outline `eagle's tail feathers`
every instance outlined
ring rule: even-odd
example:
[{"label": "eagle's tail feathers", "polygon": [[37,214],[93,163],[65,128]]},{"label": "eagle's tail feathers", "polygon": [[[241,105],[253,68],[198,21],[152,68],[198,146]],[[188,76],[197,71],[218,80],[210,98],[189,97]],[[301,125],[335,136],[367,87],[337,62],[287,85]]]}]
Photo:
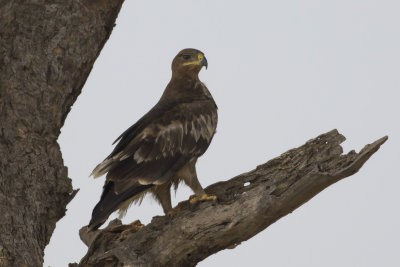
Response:
[{"label": "eagle's tail feathers", "polygon": [[107,183],[104,189],[100,200],[93,210],[91,220],[88,226],[88,231],[96,230],[98,228],[107,220],[111,213],[112,213],[118,208],[120,204],[134,196],[142,193],[153,186],[153,184],[143,185],[139,185],[137,184],[124,191],[117,195],[114,191],[114,182],[111,181]]}]

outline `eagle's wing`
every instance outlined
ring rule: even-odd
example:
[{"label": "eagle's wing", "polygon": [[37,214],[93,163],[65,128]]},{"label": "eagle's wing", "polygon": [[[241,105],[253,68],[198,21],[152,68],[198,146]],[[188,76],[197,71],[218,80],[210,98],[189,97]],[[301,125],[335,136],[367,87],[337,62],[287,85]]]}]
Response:
[{"label": "eagle's wing", "polygon": [[114,191],[118,194],[132,185],[138,183],[142,185],[157,184],[163,183],[169,179],[171,175],[192,159],[199,157],[206,151],[214,135],[217,123],[217,115],[214,102],[209,100],[198,100],[190,102],[170,103],[156,106],[140,120],[126,131],[117,139],[118,143],[113,152],[101,163],[95,169],[92,174],[97,177],[107,173],[107,181],[114,181]]}]

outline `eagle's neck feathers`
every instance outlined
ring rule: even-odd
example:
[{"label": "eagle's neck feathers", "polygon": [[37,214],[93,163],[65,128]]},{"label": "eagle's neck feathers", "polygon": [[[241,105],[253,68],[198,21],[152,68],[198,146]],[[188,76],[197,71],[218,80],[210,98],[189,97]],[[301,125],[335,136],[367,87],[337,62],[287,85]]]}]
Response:
[{"label": "eagle's neck feathers", "polygon": [[161,101],[175,99],[173,100],[184,99],[202,99],[211,97],[208,92],[203,83],[199,79],[197,75],[195,76],[186,75],[184,76],[173,76],[171,80],[167,86],[160,100]]}]

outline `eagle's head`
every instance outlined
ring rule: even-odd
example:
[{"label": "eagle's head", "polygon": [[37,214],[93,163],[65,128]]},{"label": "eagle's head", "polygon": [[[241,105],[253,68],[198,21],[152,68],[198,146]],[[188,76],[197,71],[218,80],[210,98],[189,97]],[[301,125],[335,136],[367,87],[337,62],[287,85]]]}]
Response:
[{"label": "eagle's head", "polygon": [[173,75],[195,75],[197,76],[203,66],[208,67],[207,59],[204,55],[204,53],[196,49],[187,48],[182,50],[177,54],[172,63],[172,69]]}]

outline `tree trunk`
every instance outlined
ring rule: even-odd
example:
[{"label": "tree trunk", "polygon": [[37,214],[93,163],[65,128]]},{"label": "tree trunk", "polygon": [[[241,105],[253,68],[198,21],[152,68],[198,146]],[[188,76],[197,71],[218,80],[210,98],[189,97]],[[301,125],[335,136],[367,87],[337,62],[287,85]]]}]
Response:
[{"label": "tree trunk", "polygon": [[25,0],[2,0],[0,4],[0,212],[0,266],[41,266],[43,262],[43,252],[50,239],[57,221],[64,216],[67,204],[77,192],[72,190],[71,181],[67,176],[67,169],[64,165],[57,139],[66,117],[72,105],[80,93],[94,63],[111,32],[123,0],[73,0],[67,1]]},{"label": "tree trunk", "polygon": [[87,227],[82,228],[80,232],[81,238],[89,247],[88,252],[79,265],[87,267],[104,266],[195,266],[198,262],[219,251],[228,248],[233,248],[252,237],[282,217],[290,213],[327,187],[340,180],[357,172],[370,157],[388,138],[384,137],[371,144],[366,146],[358,154],[352,150],[346,155],[342,155],[341,144],[346,138],[334,130],[309,141],[301,147],[293,149],[247,173],[240,175],[229,180],[211,185],[204,190],[208,193],[217,196],[217,202],[204,202],[192,207],[189,201],[181,202],[175,209],[176,213],[172,216],[156,216],[146,227],[137,221],[129,225],[123,225],[117,220],[103,230],[87,233]]}]

